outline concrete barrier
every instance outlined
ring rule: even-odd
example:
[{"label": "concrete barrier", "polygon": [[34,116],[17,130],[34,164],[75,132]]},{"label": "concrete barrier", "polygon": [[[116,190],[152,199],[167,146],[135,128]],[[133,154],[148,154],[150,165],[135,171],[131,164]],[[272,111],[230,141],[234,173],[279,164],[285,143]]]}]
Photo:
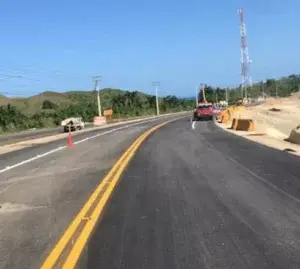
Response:
[{"label": "concrete barrier", "polygon": [[232,129],[238,131],[255,131],[255,125],[253,120],[251,119],[242,119],[234,118],[232,122],[231,130]]},{"label": "concrete barrier", "polygon": [[93,122],[94,126],[98,126],[105,125],[106,123],[106,119],[105,117],[95,116],[93,120]]},{"label": "concrete barrier", "polygon": [[298,126],[294,129],[291,131],[290,135],[287,139],[287,141],[291,142],[292,143],[300,145],[300,125]]}]

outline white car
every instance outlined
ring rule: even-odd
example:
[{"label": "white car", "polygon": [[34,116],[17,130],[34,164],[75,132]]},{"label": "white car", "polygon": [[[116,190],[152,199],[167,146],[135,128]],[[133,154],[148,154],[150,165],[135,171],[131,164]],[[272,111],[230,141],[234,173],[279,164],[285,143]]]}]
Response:
[{"label": "white car", "polygon": [[64,132],[79,130],[80,130],[84,129],[85,125],[81,117],[76,117],[78,118],[73,117],[72,118],[68,118],[64,120],[61,123],[62,128],[63,126]]}]

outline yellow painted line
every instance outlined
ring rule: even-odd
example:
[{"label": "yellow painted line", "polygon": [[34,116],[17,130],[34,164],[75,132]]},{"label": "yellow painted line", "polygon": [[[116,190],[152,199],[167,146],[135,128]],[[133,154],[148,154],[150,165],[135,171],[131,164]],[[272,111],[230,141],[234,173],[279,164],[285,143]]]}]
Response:
[{"label": "yellow painted line", "polygon": [[103,209],[122,173],[138,148],[145,139],[152,133],[159,128],[177,119],[174,119],[158,125],[150,129],[140,136],[124,153],[98,186],[78,214],[64,233],[47,258],[41,268],[42,269],[52,269],[74,234],[76,230],[83,220],[87,217],[86,215],[109,180],[112,180],[103,194],[100,200],[96,206],[92,214],[91,219],[87,221],[87,223],[75,243],[63,267],[69,269],[73,268],[78,260],[81,253]]},{"label": "yellow painted line", "polygon": [[123,161],[134,145],[134,142],[124,153],[122,156],[112,168],[99,185],[90,197],[79,213],[72,222],[63,235],[45,261],[41,268],[42,269],[49,269],[53,267],[56,262],[66,246],[70,240],[83,219],[85,219],[87,213],[105,186],[117,169],[118,167]]},{"label": "yellow painted line", "polygon": [[77,240],[63,266],[63,269],[69,269],[74,268],[89,238],[91,233],[97,222],[103,210],[103,209],[111,195],[123,172],[126,167],[143,141],[152,133],[159,128],[168,123],[169,122],[165,122],[156,126],[152,128],[148,131],[138,138],[132,150],[123,162],[120,167],[116,173],[113,177],[111,182],[97,205],[94,210],[91,216],[91,220],[87,223]]}]

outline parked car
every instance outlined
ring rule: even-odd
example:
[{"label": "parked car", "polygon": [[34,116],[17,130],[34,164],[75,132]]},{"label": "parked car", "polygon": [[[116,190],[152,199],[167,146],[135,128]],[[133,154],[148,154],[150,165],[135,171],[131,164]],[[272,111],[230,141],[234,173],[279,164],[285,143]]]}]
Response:
[{"label": "parked car", "polygon": [[81,117],[71,117],[66,119],[61,122],[61,126],[63,127],[64,132],[66,132],[80,130],[84,129],[85,125]]}]

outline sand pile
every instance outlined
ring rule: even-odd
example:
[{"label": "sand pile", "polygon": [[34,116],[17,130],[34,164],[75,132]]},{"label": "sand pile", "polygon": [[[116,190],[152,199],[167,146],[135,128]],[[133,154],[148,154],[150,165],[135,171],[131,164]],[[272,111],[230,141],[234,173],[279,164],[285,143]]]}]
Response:
[{"label": "sand pile", "polygon": [[290,99],[295,100],[300,100],[300,91],[299,91],[295,93],[290,97]]}]

